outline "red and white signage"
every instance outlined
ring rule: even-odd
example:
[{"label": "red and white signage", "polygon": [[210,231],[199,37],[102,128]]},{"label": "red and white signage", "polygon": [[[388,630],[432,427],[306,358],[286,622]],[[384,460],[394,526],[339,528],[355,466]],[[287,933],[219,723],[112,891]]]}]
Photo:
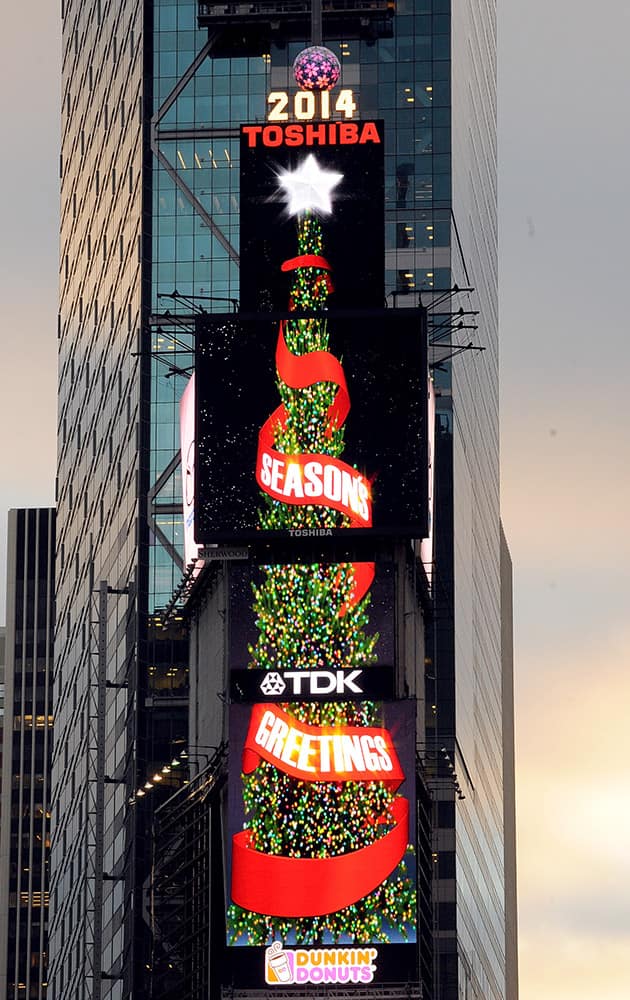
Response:
[{"label": "red and white signage", "polygon": [[181,464],[184,530],[184,562],[186,570],[194,564],[194,576],[199,573],[203,565],[203,560],[199,559],[199,553],[201,546],[196,543],[194,535],[195,473],[195,375],[193,374],[189,381],[180,401],[180,428]]}]

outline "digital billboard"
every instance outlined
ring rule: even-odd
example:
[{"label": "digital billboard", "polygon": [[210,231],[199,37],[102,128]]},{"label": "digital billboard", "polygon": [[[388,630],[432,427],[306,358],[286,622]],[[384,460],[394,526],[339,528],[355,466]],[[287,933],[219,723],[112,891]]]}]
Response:
[{"label": "digital billboard", "polygon": [[351,531],[372,536],[423,537],[427,530],[427,374],[426,315],[423,309],[384,309],[383,122],[374,121],[244,125],[241,130],[240,221],[240,314],[203,314],[196,322],[197,413],[195,535],[197,543],[247,542],[276,537],[337,536]]},{"label": "digital billboard", "polygon": [[242,314],[208,315],[196,320],[197,427],[195,529],[197,542],[206,544],[267,539],[272,537],[343,536],[350,530],[361,535],[422,538],[427,532],[427,380],[426,335],[423,312],[412,309],[360,313],[331,312],[299,320],[290,311],[272,319]]},{"label": "digital billboard", "polygon": [[265,982],[269,985],[316,983],[365,983],[384,976],[389,945],[402,946],[416,941],[416,880],[413,847],[415,840],[415,704],[411,702],[303,702],[295,703],[262,703],[230,706],[230,740],[227,932],[229,951],[258,946],[256,975],[262,981],[263,945]]},{"label": "digital billboard", "polygon": [[184,539],[184,569],[192,568],[192,574],[197,576],[203,566],[203,560],[199,558],[199,547],[194,538],[195,465],[195,376],[193,372],[182,395],[180,402],[180,443]]},{"label": "digital billboard", "polygon": [[[381,561],[366,566],[371,578],[370,594],[362,609],[365,620],[359,642],[354,638],[350,649],[347,630],[340,625],[329,638],[330,615],[335,614],[334,595],[343,569],[322,564],[285,564],[281,566],[262,566],[250,563],[230,565],[228,589],[228,660],[231,701],[252,703],[260,699],[279,702],[307,697],[314,700],[329,700],[331,696],[352,700],[381,700],[394,698],[395,626],[395,573],[393,564]],[[271,596],[286,592],[291,594],[291,600],[277,600]],[[299,631],[295,628],[300,617]]]},{"label": "digital billboard", "polygon": [[428,457],[428,530],[426,536],[420,541],[420,558],[425,571],[429,588],[433,587],[433,566],[434,554],[433,547],[435,531],[434,524],[435,467],[436,417],[436,396],[434,382],[430,379],[428,385],[428,425],[427,429]]},{"label": "digital billboard", "polygon": [[353,986],[413,979],[416,959],[415,764],[416,702],[395,700],[395,571],[391,562],[372,563],[302,563],[230,566],[227,591],[228,653],[230,675],[228,807],[226,837],[226,944],[224,981],[245,988],[329,984]]},{"label": "digital billboard", "polygon": [[[246,125],[241,128],[240,161],[240,308],[247,311],[285,310],[299,260],[310,256],[312,266],[324,271],[330,308],[382,308],[384,301],[384,129],[382,121],[334,122]],[[300,247],[297,220],[306,213],[322,221],[321,232],[312,231],[308,240],[303,233]]]},{"label": "digital billboard", "polygon": [[[196,322],[195,540],[204,545],[248,543],[251,562],[229,568],[226,608],[230,675],[225,983],[246,988],[353,986],[414,979],[417,904],[415,854],[416,704],[395,699],[395,570],[378,559],[378,538],[422,538],[427,530],[427,348],[425,311],[383,308],[383,123],[353,121],[247,125],[241,129],[241,313],[200,315]],[[302,539],[315,539],[318,549],[305,548]]]}]

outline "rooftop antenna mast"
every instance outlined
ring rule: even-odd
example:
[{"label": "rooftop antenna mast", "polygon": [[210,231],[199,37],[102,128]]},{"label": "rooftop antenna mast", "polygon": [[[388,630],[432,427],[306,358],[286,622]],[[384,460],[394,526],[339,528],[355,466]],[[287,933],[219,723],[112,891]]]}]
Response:
[{"label": "rooftop antenna mast", "polygon": [[322,0],[311,0],[311,45],[322,46]]}]

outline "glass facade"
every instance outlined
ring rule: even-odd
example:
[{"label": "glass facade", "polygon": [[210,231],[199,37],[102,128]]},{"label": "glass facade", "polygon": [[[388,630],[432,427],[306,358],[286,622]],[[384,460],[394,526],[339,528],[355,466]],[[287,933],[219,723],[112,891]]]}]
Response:
[{"label": "glass facade", "polygon": [[455,686],[455,767],[466,796],[456,810],[458,984],[463,996],[501,998],[505,990],[502,723],[499,474],[496,156],[496,26],[488,4],[453,5],[452,26],[453,219],[457,224],[458,253],[453,252],[452,273],[454,282],[475,288],[473,308],[479,310],[477,341],[485,349],[482,356],[465,355],[453,362],[453,483]]},{"label": "glass facade", "polygon": [[[186,641],[177,631],[162,629],[156,612],[168,606],[184,574],[178,405],[193,363],[193,321],[199,310],[225,312],[239,299],[239,124],[266,120],[268,92],[292,89],[291,64],[308,39],[273,33],[268,44],[228,45],[198,22],[194,0],[106,0],[90,5],[64,0],[64,19],[59,448],[57,590],[56,747],[52,776],[59,789],[53,820],[51,977],[56,998],[140,996],[151,970],[140,888],[149,860],[150,808],[128,809],[129,795],[186,737],[188,678]],[[428,307],[455,284],[476,290],[434,309],[433,322],[438,396],[437,553],[441,606],[427,679],[427,740],[446,748],[466,798],[443,783],[438,786],[435,823],[436,998],[445,999],[504,996],[499,544],[494,3],[399,0],[390,37],[363,37],[356,26],[325,40],[343,65],[340,87],[352,89],[360,117],[383,117],[386,126],[385,289],[389,306],[416,304],[419,292]],[[454,349],[447,312],[460,308],[479,311],[477,341],[486,351],[447,359]],[[99,602],[95,595],[102,583],[112,591]],[[102,733],[94,731],[93,714],[102,715]],[[98,663],[107,671],[99,688]]]},{"label": "glass facade", "polygon": [[[154,7],[153,202],[152,309],[155,315],[168,313],[182,317],[180,324],[169,324],[163,317],[154,328],[153,352],[151,471],[156,482],[178,455],[178,405],[192,360],[186,322],[194,310],[226,311],[239,296],[238,259],[239,250],[238,129],[242,122],[265,121],[267,93],[292,88],[292,62],[308,38],[285,42],[277,32],[267,50],[253,55],[215,55],[206,29],[197,29],[197,3],[191,0],[175,4],[158,0]],[[451,170],[450,145],[450,4],[444,0],[420,0],[415,4],[398,5],[393,37],[369,41],[352,34],[325,41],[340,59],[343,73],[338,87],[352,88],[361,117],[384,117],[386,124],[386,298],[390,305],[416,304],[418,293],[450,288]],[[181,495],[180,470],[174,465],[157,498],[154,515],[161,543],[152,548],[150,590],[154,607],[164,607],[181,577],[182,516],[168,510]]]}]

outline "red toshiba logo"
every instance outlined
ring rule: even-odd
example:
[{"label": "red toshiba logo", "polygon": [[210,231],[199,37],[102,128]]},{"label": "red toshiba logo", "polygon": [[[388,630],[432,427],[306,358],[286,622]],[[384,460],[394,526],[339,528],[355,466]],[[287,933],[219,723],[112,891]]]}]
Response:
[{"label": "red toshiba logo", "polygon": [[275,125],[257,125],[243,126],[242,131],[247,138],[247,145],[251,148],[261,145],[268,147],[285,146],[289,147],[364,144],[368,143],[381,144],[381,139],[375,122],[330,122],[332,123]]}]

